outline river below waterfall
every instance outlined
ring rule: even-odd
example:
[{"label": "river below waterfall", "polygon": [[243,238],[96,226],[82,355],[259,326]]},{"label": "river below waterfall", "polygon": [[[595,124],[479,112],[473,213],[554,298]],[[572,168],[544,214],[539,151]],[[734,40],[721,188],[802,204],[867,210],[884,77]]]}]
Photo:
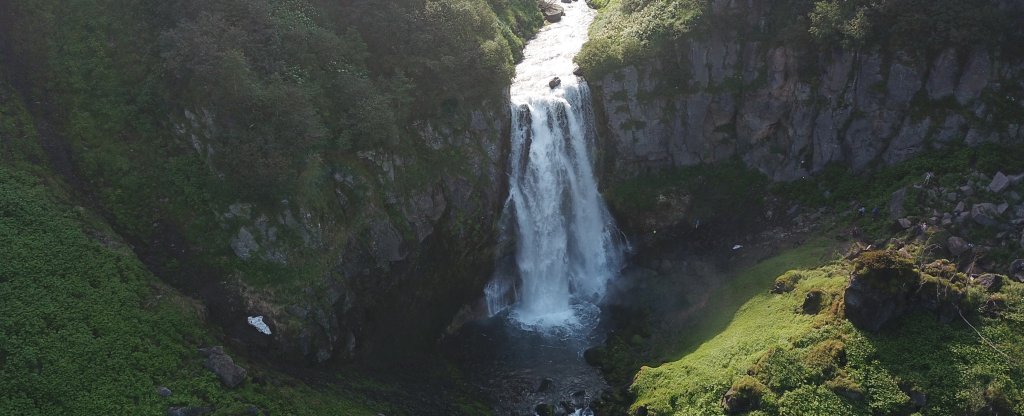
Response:
[{"label": "river below waterfall", "polygon": [[560,411],[565,404],[573,408],[573,394],[583,391],[588,401],[597,397],[609,387],[598,369],[587,365],[583,359],[583,350],[602,343],[605,331],[599,327],[586,334],[575,333],[568,336],[560,336],[529,330],[510,324],[507,315],[499,315],[488,319],[471,323],[446,341],[444,350],[449,359],[455,362],[467,379],[490,406],[496,416],[533,416],[538,404],[547,404],[558,410],[552,414],[567,414]]},{"label": "river below waterfall", "polygon": [[588,29],[596,13],[582,1],[561,3],[566,13],[559,22],[548,24],[527,45],[510,90],[512,113],[509,196],[504,208],[501,239],[515,250],[500,259],[484,294],[490,319],[471,323],[448,339],[445,350],[492,405],[497,415],[534,415],[538,405],[552,406],[553,414],[593,415],[588,403],[608,387],[600,372],[584,363],[583,351],[604,341],[599,306],[609,283],[621,270],[624,243],[599,192],[591,161],[596,135],[590,93],[586,81],[575,75],[573,59],[587,39]]}]

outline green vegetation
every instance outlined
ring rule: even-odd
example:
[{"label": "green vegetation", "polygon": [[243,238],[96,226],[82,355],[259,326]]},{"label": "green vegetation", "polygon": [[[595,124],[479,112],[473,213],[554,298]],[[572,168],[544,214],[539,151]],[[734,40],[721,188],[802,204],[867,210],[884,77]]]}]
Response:
[{"label": "green vegetation", "polygon": [[822,0],[814,2],[810,17],[810,33],[815,40],[826,46],[841,45],[851,47],[870,45],[887,45],[900,49],[934,52],[949,47],[963,47],[1008,45],[1013,49],[1023,34],[1018,24],[1020,17],[1000,10],[987,0],[895,0],[879,1],[857,0]]},{"label": "green vegetation", "polygon": [[[629,228],[631,222],[644,215],[663,210],[684,212],[687,217],[711,226],[728,223],[730,229],[743,229],[759,219],[763,212],[764,200],[769,181],[763,174],[747,167],[739,159],[722,163],[698,165],[671,169],[652,174],[642,175],[611,184],[604,194],[616,216]],[[665,204],[675,199],[684,199],[690,201],[683,207]]]},{"label": "green vegetation", "polygon": [[[343,244],[368,233],[369,225],[385,216],[408,239],[412,229],[402,210],[406,197],[438,183],[443,175],[464,175],[470,159],[486,152],[474,143],[436,151],[418,137],[426,122],[440,136],[496,137],[498,130],[468,134],[470,110],[504,111],[503,95],[524,41],[544,22],[533,0],[408,0],[388,2],[333,2],[317,0],[184,0],[18,1],[5,2],[0,20],[2,83],[12,101],[34,103],[19,122],[3,113],[1,123],[46,124],[50,143],[67,146],[73,165],[56,168],[77,173],[113,226],[132,240],[151,241],[165,238],[164,229],[176,230],[198,252],[195,261],[256,284],[302,285],[326,274],[335,246],[310,251],[303,236],[285,229],[278,234],[279,246],[291,248],[288,268],[262,260],[238,262],[228,243],[242,222],[226,225],[219,215],[235,202],[252,203],[258,216],[307,215],[323,225],[324,240]],[[382,173],[379,162],[403,161],[391,176]],[[6,151],[19,143],[2,143]]]},{"label": "green vegetation", "polygon": [[[0,259],[0,343],[0,413],[7,415],[94,414],[163,414],[170,405],[214,406],[218,414],[239,414],[251,404],[274,414],[324,414],[373,415],[369,404],[338,387],[314,389],[293,379],[249,366],[251,377],[259,378],[236,390],[226,390],[212,373],[204,369],[197,348],[213,341],[200,322],[201,308],[154,279],[113,232],[81,207],[68,206],[54,190],[61,186],[53,180],[0,165]],[[168,386],[175,394],[163,399],[155,392],[158,386]]]},{"label": "green vegetation", "polygon": [[[759,407],[749,414],[810,415],[918,414],[923,415],[977,414],[991,408],[999,414],[1024,411],[1020,380],[1024,380],[1024,325],[1024,285],[1014,283],[991,296],[971,286],[971,297],[998,297],[1007,305],[998,315],[988,316],[966,309],[964,313],[985,341],[961,320],[943,325],[932,312],[914,311],[878,334],[861,331],[841,317],[842,293],[854,268],[868,274],[878,264],[884,269],[908,270],[902,261],[890,261],[887,254],[874,254],[855,265],[849,261],[837,260],[817,268],[799,270],[800,279],[784,279],[795,284],[793,292],[777,294],[767,293],[773,275],[781,273],[780,269],[758,265],[722,289],[721,293],[745,292],[743,288],[752,284],[761,290],[748,291],[741,307],[715,310],[707,314],[713,320],[724,320],[727,324],[711,331],[697,331],[678,348],[685,353],[677,360],[654,368],[644,367],[637,375],[631,390],[638,396],[634,407],[645,406],[655,414],[723,414],[722,397],[731,388],[747,386],[759,396]],[[816,316],[800,312],[805,296],[812,291],[822,292],[828,303]],[[786,253],[764,264],[788,265],[791,253]],[[922,392],[925,398],[923,408],[912,399]],[[921,281],[931,281],[939,278],[924,274]]]},{"label": "green vegetation", "polygon": [[655,56],[662,51],[659,49],[667,47],[696,28],[710,5],[707,0],[610,0],[602,3],[594,2],[596,6],[601,6],[601,13],[590,30],[590,40],[576,58],[580,66],[590,75],[598,78],[615,70],[636,61]]},{"label": "green vegetation", "polygon": [[[103,0],[93,1],[13,0],[0,5],[0,257],[0,414],[162,414],[171,405],[214,406],[217,414],[240,414],[249,403],[273,414],[404,414],[417,409],[385,408],[361,396],[375,397],[388,386],[362,385],[357,374],[348,374],[335,385],[314,387],[247,362],[252,382],[229,392],[203,366],[196,347],[217,342],[218,330],[203,322],[199,308],[153,277],[131,251],[146,252],[146,262],[168,282],[200,278],[189,271],[202,270],[273,294],[272,307],[286,305],[323,278],[369,231],[384,216],[408,240],[413,233],[402,209],[412,193],[438,187],[442,177],[466,176],[472,158],[488,154],[474,139],[498,141],[499,129],[470,130],[469,112],[506,111],[503,95],[523,43],[543,22],[534,0],[407,0],[388,2],[301,0]],[[231,251],[229,241],[242,225],[252,229],[259,216],[317,223],[321,242],[282,226],[275,238],[289,257],[287,266],[258,258],[244,263]],[[419,134],[428,130],[439,137],[469,138],[439,151],[426,145]],[[223,215],[232,204],[246,202],[251,218]],[[153,389],[162,384],[176,392],[169,399],[159,398]],[[489,233],[488,224],[474,224],[476,233]],[[188,249],[187,265],[173,255]]]},{"label": "green vegetation", "polygon": [[711,12],[712,0],[608,0],[592,2],[603,10],[591,30],[591,38],[576,60],[589,75],[599,78],[627,65],[650,58],[689,59],[674,56],[680,43],[693,39],[706,39],[710,33],[736,32],[742,37],[777,44],[798,45],[817,45],[822,48],[846,47],[851,48],[882,46],[897,50],[914,51],[927,56],[945,48],[982,46],[1002,48],[1011,54],[1015,53],[1024,39],[1024,31],[1018,23],[1024,16],[998,9],[992,2],[985,0],[791,0],[766,2],[765,19],[753,26],[747,14],[752,11],[742,6],[738,11]]},{"label": "green vegetation", "polygon": [[644,365],[675,361],[696,349],[703,343],[729,327],[735,313],[749,300],[766,292],[775,278],[792,268],[812,267],[832,257],[836,243],[825,239],[815,239],[795,249],[789,250],[724,278],[729,283],[715,290],[707,296],[710,300],[701,313],[701,319],[684,328],[645,327],[640,325],[632,325],[627,332],[616,333],[607,344],[607,349],[603,352],[602,367],[611,380],[631,380],[637,369]]},{"label": "green vegetation", "polygon": [[974,170],[990,175],[1000,171],[1009,172],[1024,170],[1024,150],[1017,146],[988,144],[975,147],[957,146],[926,153],[907,161],[860,174],[851,174],[848,168],[838,165],[829,165],[818,175],[776,185],[774,190],[781,196],[811,206],[822,206],[839,207],[858,201],[867,206],[883,206],[893,192],[907,185],[922,181],[925,174],[932,173],[935,183],[944,183],[962,178]]}]

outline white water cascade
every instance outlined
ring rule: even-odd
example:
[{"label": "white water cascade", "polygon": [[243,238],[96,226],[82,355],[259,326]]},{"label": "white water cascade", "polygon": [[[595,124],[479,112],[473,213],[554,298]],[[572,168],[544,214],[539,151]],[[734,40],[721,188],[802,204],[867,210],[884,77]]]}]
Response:
[{"label": "white water cascade", "polygon": [[[565,15],[560,22],[547,25],[527,46],[511,87],[512,123],[512,145],[510,165],[510,194],[505,206],[506,237],[515,242],[514,260],[506,270],[499,268],[486,290],[489,313],[493,315],[510,308],[510,316],[524,326],[541,329],[585,326],[596,318],[594,303],[603,297],[607,282],[620,271],[622,253],[616,229],[597,187],[590,156],[595,138],[589,90],[584,80],[574,75],[573,59],[587,39],[587,30],[596,13],[582,1],[564,4]],[[548,85],[557,76],[561,83],[554,87]]]}]

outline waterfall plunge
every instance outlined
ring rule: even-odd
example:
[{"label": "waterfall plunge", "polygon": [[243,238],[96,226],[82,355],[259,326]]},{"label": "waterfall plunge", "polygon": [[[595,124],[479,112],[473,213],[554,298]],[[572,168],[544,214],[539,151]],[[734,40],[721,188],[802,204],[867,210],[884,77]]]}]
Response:
[{"label": "waterfall plunge", "polygon": [[[543,328],[578,326],[595,316],[593,304],[603,296],[607,282],[619,272],[622,255],[615,226],[598,191],[591,163],[590,151],[595,137],[588,87],[582,79],[574,76],[572,59],[586,40],[587,29],[595,14],[582,1],[566,5],[566,16],[561,22],[547,26],[526,47],[524,60],[517,68],[517,76],[512,85],[512,142],[510,182],[510,195],[505,207],[505,238],[515,242],[514,260],[505,268],[499,268],[485,290],[489,312],[493,315],[511,307],[510,316],[525,326]],[[556,76],[562,80],[560,86],[551,89],[547,83]]]}]

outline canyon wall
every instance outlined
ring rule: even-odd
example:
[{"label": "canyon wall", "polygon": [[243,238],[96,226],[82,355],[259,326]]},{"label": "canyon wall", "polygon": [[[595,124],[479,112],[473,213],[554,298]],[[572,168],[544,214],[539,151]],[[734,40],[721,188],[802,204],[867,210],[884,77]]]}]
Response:
[{"label": "canyon wall", "polygon": [[[987,142],[1018,142],[1024,140],[1024,64],[1019,57],[984,46],[950,47],[931,53],[875,45],[823,47],[813,43],[786,40],[772,29],[769,16],[778,15],[786,2],[719,0],[712,2],[706,19],[719,21],[670,41],[653,57],[630,63],[591,82],[595,87],[605,127],[604,168],[615,179],[666,168],[722,161],[737,157],[776,181],[790,181],[818,172],[835,162],[858,171],[902,161],[930,149],[959,144],[975,145]],[[1019,7],[1010,1],[1000,7]]]}]

